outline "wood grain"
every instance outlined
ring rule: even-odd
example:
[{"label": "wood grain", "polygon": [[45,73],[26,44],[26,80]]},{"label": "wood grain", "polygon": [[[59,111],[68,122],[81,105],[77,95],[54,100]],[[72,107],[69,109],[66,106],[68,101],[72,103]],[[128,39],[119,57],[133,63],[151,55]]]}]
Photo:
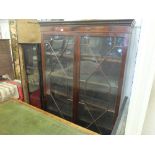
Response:
[{"label": "wood grain", "polygon": [[11,57],[10,46],[9,40],[5,39],[0,39],[0,75],[7,74],[13,79],[14,78],[13,71],[12,61]]}]

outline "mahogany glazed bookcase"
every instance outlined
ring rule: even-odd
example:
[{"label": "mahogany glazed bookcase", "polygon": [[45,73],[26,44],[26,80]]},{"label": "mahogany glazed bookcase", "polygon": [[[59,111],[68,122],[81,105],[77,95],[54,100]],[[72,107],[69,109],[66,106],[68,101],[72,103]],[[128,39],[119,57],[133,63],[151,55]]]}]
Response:
[{"label": "mahogany glazed bookcase", "polygon": [[89,20],[87,21],[72,21],[50,22],[40,22],[41,30],[42,42],[41,46],[42,50],[42,64],[44,95],[44,101],[46,104],[46,110],[63,118],[70,121],[99,133],[100,134],[110,134],[118,114],[120,102],[124,72],[126,61],[127,51],[128,51],[134,20]]}]

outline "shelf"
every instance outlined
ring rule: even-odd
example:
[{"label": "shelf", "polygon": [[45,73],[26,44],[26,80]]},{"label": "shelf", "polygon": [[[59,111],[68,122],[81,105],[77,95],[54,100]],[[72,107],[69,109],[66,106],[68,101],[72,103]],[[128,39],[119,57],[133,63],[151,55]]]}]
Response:
[{"label": "shelf", "polygon": [[[88,89],[86,90],[97,91],[99,93],[109,93],[113,95],[115,95],[117,93],[118,87],[118,83],[117,81],[108,79],[109,84],[108,85],[107,81],[102,80],[103,79],[96,78],[94,81],[94,79],[90,81],[91,80],[87,81],[87,88],[86,86],[86,80],[82,79],[84,80],[80,79],[79,83],[80,81],[80,89],[84,89],[86,88]],[[60,72],[58,71],[59,72],[54,72],[54,74],[51,74],[51,81],[53,77],[54,78],[58,80],[53,83],[56,84],[60,86],[64,86],[63,82],[61,85],[60,80],[69,80],[67,81],[66,82],[66,83],[68,87],[72,87],[73,82],[73,78],[71,76],[67,76],[67,77],[63,75],[57,74]],[[101,79],[102,81],[101,83]],[[109,85],[110,83],[110,87]]]},{"label": "shelf", "polygon": [[[114,45],[116,46],[112,46],[111,48],[122,48],[124,46]],[[81,44],[79,45],[85,46],[91,48],[90,45],[91,44]]]},{"label": "shelf", "polygon": [[[66,94],[59,91],[53,90],[51,92],[57,95],[62,96],[66,98],[66,97],[70,98],[69,97],[71,98],[71,96],[69,96]],[[49,95],[51,94],[46,94]]]},{"label": "shelf", "polygon": [[[116,63],[120,63],[123,61],[119,58],[113,58],[110,56],[99,56],[95,55],[97,56],[85,55],[81,55],[81,60],[96,61],[96,60],[101,62],[102,61],[111,62]],[[67,54],[63,55],[62,56],[62,58],[70,59],[74,59],[75,58],[71,55],[65,55]],[[51,56],[55,57],[56,56],[53,54],[48,54],[46,55]],[[57,57],[59,58],[61,55],[62,54],[56,54]]]},{"label": "shelf", "polygon": [[116,59],[115,57],[115,59],[108,56],[101,57],[99,56],[95,56],[91,58],[90,58],[87,56],[85,56],[81,55],[81,60],[85,60],[96,61],[96,60],[100,62],[104,61],[109,62],[117,63],[121,63],[121,59]]},{"label": "shelf", "polygon": [[[59,91],[52,90],[52,94],[53,93],[59,96],[59,100],[61,96],[65,98],[67,98],[67,100],[73,102],[73,98],[72,100],[71,97],[62,92],[57,92]],[[94,104],[90,102],[86,104],[88,104],[88,106],[92,106],[94,108],[100,109],[105,111],[106,109],[107,108],[103,105],[98,105],[100,104],[96,105],[98,104]],[[114,109],[110,109],[110,107],[107,111],[107,112],[114,113]],[[82,102],[78,102],[80,103],[78,104],[85,105],[85,103],[81,101]],[[51,94],[46,94],[49,95]]]},{"label": "shelf", "polygon": [[[100,109],[105,111],[106,109],[107,108],[103,105],[98,105],[100,104],[96,105],[98,104],[94,104],[90,102],[86,104],[89,106],[91,106],[95,108]],[[110,108],[106,111],[110,113],[115,113],[114,109],[110,109]],[[84,105],[86,103],[82,102],[79,102],[79,103]],[[104,102],[104,101],[103,100],[103,102]]]}]

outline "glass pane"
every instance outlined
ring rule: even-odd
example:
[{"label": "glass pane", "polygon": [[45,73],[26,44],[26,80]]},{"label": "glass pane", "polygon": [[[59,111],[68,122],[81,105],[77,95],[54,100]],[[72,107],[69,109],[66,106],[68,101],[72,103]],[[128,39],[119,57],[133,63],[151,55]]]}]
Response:
[{"label": "glass pane", "polygon": [[74,45],[74,38],[71,36],[62,36],[54,35],[52,36],[47,36],[44,42],[45,43],[46,61],[46,79],[47,89],[46,91],[48,103],[48,110],[57,115],[69,120],[71,120],[72,116],[72,100],[73,76],[73,65]]},{"label": "glass pane", "polygon": [[30,101],[31,104],[40,108],[41,107],[40,94],[40,79],[38,65],[38,50],[37,45],[26,45],[22,46],[24,47],[24,53],[25,63],[26,71],[28,82],[29,95]]},{"label": "glass pane", "polygon": [[83,126],[102,134],[109,133],[112,129],[116,98],[118,89],[118,83],[120,72],[122,52],[122,48],[124,45],[124,37],[113,37],[109,36],[105,37],[82,36],[80,44],[81,44],[81,50],[80,73],[80,89],[79,112],[79,124],[83,125]]}]

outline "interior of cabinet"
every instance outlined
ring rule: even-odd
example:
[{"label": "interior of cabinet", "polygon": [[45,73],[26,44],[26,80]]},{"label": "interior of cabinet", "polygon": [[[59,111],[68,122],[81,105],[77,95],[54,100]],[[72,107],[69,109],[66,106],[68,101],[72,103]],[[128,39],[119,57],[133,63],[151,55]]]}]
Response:
[{"label": "interior of cabinet", "polygon": [[30,104],[39,108],[41,108],[41,99],[42,101],[41,92],[42,92],[41,87],[41,60],[40,49],[40,45],[38,44],[22,44],[24,59],[25,66],[26,78],[26,82],[28,86],[28,90],[29,102]]},{"label": "interior of cabinet", "polygon": [[131,25],[133,21],[101,21],[73,22],[61,22],[41,23],[42,43],[42,64],[44,87],[44,96],[46,100],[46,110],[70,121],[72,121],[78,124],[101,134],[110,134],[111,132],[117,116],[120,102],[121,91],[126,57],[128,46],[131,30]]}]

